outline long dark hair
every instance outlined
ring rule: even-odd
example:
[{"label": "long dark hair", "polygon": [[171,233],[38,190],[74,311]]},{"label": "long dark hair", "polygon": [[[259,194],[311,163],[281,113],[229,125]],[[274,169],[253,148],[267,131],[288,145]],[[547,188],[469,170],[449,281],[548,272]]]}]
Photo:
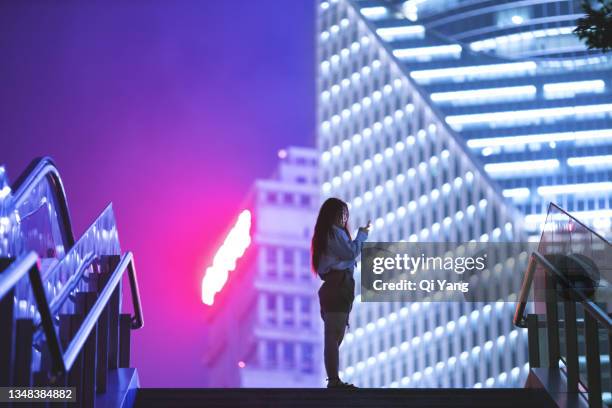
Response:
[{"label": "long dark hair", "polygon": [[[311,260],[313,272],[316,274],[321,256],[327,247],[328,239],[333,230],[333,225],[338,223],[342,218],[345,213],[348,221],[348,207],[345,202],[337,198],[329,198],[322,204],[317,218],[311,243]],[[350,235],[346,223],[342,227],[350,238]]]}]

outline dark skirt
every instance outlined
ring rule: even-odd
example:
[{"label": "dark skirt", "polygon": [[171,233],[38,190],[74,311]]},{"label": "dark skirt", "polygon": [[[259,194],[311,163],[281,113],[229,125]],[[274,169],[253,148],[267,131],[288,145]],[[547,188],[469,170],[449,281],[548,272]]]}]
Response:
[{"label": "dark skirt", "polygon": [[318,292],[320,305],[321,309],[321,313],[328,312],[341,312],[348,313],[351,311],[354,298],[355,282],[350,269],[338,270],[332,269],[321,277],[324,281]]}]

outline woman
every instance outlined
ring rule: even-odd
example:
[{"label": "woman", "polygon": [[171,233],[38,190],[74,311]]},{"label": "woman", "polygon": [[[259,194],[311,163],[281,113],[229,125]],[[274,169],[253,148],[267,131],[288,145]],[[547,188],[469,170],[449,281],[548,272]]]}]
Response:
[{"label": "woman", "polygon": [[339,362],[339,347],[343,339],[354,297],[354,283],[353,272],[356,260],[361,251],[362,243],[366,240],[370,227],[370,222],[364,227],[360,227],[356,238],[352,240],[347,226],[349,215],[347,204],[336,198],[329,198],[321,206],[314,230],[312,241],[312,263],[313,269],[324,282],[318,292],[321,310],[321,314],[324,324],[324,360],[328,383],[327,388],[356,388],[354,385],[342,382],[338,376]]}]

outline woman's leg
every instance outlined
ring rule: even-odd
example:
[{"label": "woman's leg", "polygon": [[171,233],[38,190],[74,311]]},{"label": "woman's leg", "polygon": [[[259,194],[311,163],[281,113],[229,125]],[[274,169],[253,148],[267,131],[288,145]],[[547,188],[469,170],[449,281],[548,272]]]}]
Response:
[{"label": "woman's leg", "polygon": [[331,382],[339,380],[338,372],[339,368],[339,346],[344,336],[346,325],[347,313],[337,312],[324,312],[322,315],[324,322],[324,360],[326,372],[329,380]]}]

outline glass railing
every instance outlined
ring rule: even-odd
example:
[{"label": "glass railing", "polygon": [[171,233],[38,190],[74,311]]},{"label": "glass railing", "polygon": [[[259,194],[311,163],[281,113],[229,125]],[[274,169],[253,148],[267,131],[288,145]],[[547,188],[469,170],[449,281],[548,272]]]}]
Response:
[{"label": "glass railing", "polygon": [[[591,408],[612,404],[612,384],[610,359],[612,328],[610,311],[612,292],[610,284],[612,273],[612,248],[605,238],[556,205],[551,203],[538,248],[533,254],[524,281],[515,318],[515,324],[529,328],[530,366],[560,369],[566,378],[568,392],[584,396]],[[533,313],[523,318],[529,286],[533,287]]]}]

